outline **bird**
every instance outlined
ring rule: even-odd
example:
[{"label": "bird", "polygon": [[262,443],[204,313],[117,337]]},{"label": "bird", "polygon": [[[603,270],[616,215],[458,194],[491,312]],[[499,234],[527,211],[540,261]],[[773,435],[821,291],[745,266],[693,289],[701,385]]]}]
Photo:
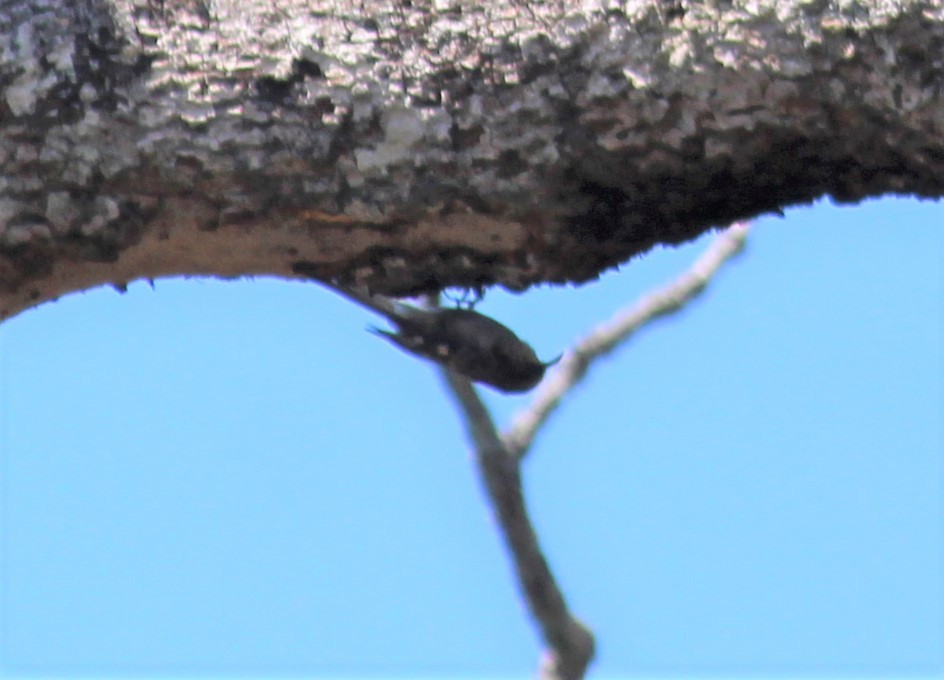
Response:
[{"label": "bird", "polygon": [[503,393],[517,393],[529,391],[541,381],[547,368],[560,360],[560,356],[548,362],[542,362],[532,347],[504,325],[490,317],[470,309],[456,308],[421,308],[381,296],[373,295],[363,289],[326,284],[329,288],[382,315],[395,327],[394,331],[369,326],[368,330],[407,352],[431,361],[475,382],[487,385]]}]

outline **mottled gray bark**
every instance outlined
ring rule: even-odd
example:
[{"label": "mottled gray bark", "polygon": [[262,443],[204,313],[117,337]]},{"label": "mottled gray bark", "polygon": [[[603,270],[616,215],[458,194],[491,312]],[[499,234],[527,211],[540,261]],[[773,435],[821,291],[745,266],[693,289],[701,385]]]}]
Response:
[{"label": "mottled gray bark", "polygon": [[584,281],[657,243],[682,241],[715,226],[827,195],[850,201],[890,192],[940,196],[944,190],[944,11],[939,1],[807,2],[776,0],[607,2],[469,3],[453,0],[86,0],[0,0],[0,319],[61,294],[101,284],[179,274],[337,278],[391,294],[438,286],[498,283],[518,290],[538,281]]}]

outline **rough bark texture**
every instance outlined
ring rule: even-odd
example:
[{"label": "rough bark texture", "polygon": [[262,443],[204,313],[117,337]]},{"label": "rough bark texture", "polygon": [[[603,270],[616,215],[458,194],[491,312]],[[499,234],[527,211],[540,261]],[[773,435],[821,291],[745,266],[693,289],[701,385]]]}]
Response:
[{"label": "rough bark texture", "polygon": [[100,284],[179,274],[334,278],[393,294],[452,285],[501,284],[516,290],[537,282],[583,281],[659,243],[682,242],[714,226],[829,195],[846,202],[885,193],[944,194],[944,10],[938,0],[850,2],[762,0],[571,2],[470,3],[457,0],[43,0],[0,0],[0,319],[62,294]]}]

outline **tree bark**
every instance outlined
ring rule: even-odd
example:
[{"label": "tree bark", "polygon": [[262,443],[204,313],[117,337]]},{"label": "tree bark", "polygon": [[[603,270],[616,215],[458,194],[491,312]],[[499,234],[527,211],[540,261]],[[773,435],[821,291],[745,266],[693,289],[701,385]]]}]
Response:
[{"label": "tree bark", "polygon": [[518,291],[538,282],[584,282],[659,243],[679,243],[717,226],[829,195],[844,202],[893,192],[938,198],[944,191],[944,11],[937,0],[860,3],[769,0],[641,1],[468,3],[457,0],[143,0],[0,0],[0,320],[68,292],[172,274],[334,279],[393,295],[445,287],[499,284]]}]

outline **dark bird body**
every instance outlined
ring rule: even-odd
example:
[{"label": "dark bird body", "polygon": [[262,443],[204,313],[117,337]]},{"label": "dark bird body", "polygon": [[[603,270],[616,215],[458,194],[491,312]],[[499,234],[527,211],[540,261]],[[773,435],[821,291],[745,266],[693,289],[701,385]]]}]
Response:
[{"label": "dark bird body", "polygon": [[548,364],[541,362],[532,348],[507,327],[491,318],[471,310],[461,309],[437,309],[433,310],[421,310],[391,319],[397,327],[397,332],[370,329],[406,351],[434,361],[474,381],[484,383],[505,392],[523,392],[531,389],[542,379]]},{"label": "dark bird body", "polygon": [[341,293],[385,316],[396,328],[395,332],[374,328],[369,329],[407,352],[435,362],[473,381],[489,385],[503,392],[522,392],[530,390],[543,378],[546,368],[558,360],[546,363],[538,358],[533,348],[504,325],[487,316],[468,309],[420,308],[375,296],[356,290],[334,287]]}]

